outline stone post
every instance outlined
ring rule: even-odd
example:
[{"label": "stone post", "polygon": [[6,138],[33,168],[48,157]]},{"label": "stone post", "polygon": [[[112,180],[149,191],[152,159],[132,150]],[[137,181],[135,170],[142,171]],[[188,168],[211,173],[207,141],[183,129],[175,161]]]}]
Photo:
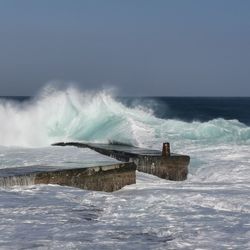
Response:
[{"label": "stone post", "polygon": [[167,141],[166,143],[163,143],[162,152],[162,156],[165,157],[169,157],[170,155],[170,145]]}]

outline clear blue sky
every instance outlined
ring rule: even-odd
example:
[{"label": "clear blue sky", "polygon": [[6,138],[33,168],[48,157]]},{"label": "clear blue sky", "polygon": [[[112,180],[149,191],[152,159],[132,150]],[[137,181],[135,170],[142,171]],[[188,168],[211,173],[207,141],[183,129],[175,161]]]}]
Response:
[{"label": "clear blue sky", "polygon": [[171,0],[122,0],[43,0],[39,1],[31,0],[0,0],[0,95],[32,95],[47,82],[51,80],[74,81],[83,89],[97,89],[104,84],[118,87],[120,95],[152,95],[175,96],[250,96],[250,0]]}]

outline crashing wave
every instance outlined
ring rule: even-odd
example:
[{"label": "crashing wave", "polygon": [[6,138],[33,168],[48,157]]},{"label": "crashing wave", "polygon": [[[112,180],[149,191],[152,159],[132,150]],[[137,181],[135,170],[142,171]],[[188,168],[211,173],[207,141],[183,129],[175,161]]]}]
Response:
[{"label": "crashing wave", "polygon": [[176,120],[156,118],[150,110],[146,110],[140,107],[131,108],[127,107],[112,97],[110,93],[103,91],[96,93],[90,93],[80,92],[74,88],[69,88],[65,90],[47,89],[40,95],[29,101],[22,103],[11,101],[0,100],[0,145],[5,146],[26,146],[30,147],[39,146],[46,146],[56,141],[71,140],[102,142],[106,143],[111,142],[141,146],[145,143],[159,139],[163,140],[189,140],[211,142],[245,142],[250,140],[250,128],[236,120],[215,119],[207,122],[187,122]]}]

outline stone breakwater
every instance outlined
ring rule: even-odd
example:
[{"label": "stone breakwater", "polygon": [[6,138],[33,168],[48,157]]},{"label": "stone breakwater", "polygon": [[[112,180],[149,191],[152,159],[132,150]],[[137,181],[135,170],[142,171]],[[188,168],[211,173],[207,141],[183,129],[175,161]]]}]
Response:
[{"label": "stone breakwater", "polygon": [[164,143],[163,146],[162,151],[156,150],[146,149],[140,148],[124,145],[102,144],[91,143],[71,142],[60,142],[52,145],[61,146],[73,146],[85,148],[89,148],[97,152],[108,156],[124,162],[133,162],[136,164],[137,170],[143,172],[155,175],[161,178],[176,181],[182,181],[187,179],[188,170],[188,166],[191,158],[187,155],[175,154],[170,152],[170,147],[169,143]]},{"label": "stone breakwater", "polygon": [[55,184],[80,188],[90,190],[112,192],[120,189],[126,185],[133,184],[136,182],[136,174],[135,176],[136,164],[132,163],[121,163],[109,165],[91,167],[87,168],[77,168],[61,169],[56,167],[48,166],[34,166],[14,168],[8,168],[0,170],[0,187],[6,187],[18,185],[51,184]]},{"label": "stone breakwater", "polygon": [[61,165],[56,161],[52,163],[22,167],[15,167],[0,169],[0,187],[6,187],[18,185],[53,184],[68,186],[84,189],[110,192],[118,190],[127,185],[136,183],[136,170],[155,175],[168,180],[181,181],[187,178],[190,156],[184,155],[174,154],[170,152],[170,147],[169,143],[164,143],[161,151],[157,150],[145,149],[124,145],[84,143],[76,142],[61,142],[53,145],[56,146],[74,146],[80,148],[88,148],[104,155],[117,159],[115,162],[110,158],[104,162],[97,161],[93,164],[89,162],[87,158],[80,159],[81,157],[76,158],[71,161],[66,157]]}]

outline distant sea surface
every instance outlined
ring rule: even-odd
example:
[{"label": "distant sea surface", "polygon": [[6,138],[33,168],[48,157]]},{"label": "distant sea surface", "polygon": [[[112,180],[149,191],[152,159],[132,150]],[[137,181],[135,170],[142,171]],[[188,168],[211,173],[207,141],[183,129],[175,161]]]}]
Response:
[{"label": "distant sea surface", "polygon": [[[139,105],[153,110],[155,116],[159,118],[166,119],[177,119],[189,122],[196,121],[206,122],[213,119],[222,118],[229,120],[237,119],[239,121],[246,124],[246,125],[250,125],[250,97],[117,97],[116,99],[121,102],[127,106],[131,107],[135,107]],[[7,97],[0,97],[8,100],[13,100],[21,102],[27,101],[32,99],[32,97],[24,96],[9,96]]]},{"label": "distant sea surface", "polygon": [[205,122],[214,119],[218,118],[222,118],[230,120],[232,119],[236,119],[250,126],[250,97],[186,97],[142,97],[137,99],[135,98],[124,98],[124,102],[132,106],[138,99],[138,103],[144,103],[145,106],[152,107],[156,116],[160,118],[167,119],[178,119],[183,120],[189,122],[194,121],[198,121]]}]

